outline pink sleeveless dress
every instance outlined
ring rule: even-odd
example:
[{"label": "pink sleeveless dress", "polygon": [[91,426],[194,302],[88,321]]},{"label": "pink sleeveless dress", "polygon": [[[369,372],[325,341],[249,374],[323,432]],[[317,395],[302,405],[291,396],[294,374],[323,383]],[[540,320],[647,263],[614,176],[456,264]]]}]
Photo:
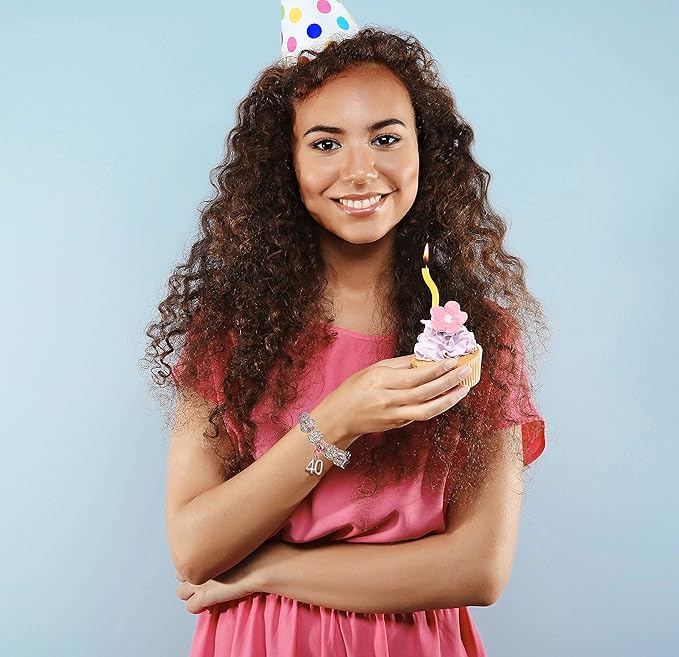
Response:
[{"label": "pink sleeveless dress", "polygon": [[[388,613],[365,614],[315,606],[274,594],[258,593],[222,604],[198,614],[189,657],[366,657],[413,657],[417,655],[456,657],[485,657],[485,651],[467,607],[396,614]],[[276,535],[280,540],[301,543],[319,540],[352,543],[385,543],[418,538],[445,531],[445,513],[442,488],[435,494],[424,484],[422,476],[385,487],[367,513],[358,513],[350,497],[358,481],[350,463],[345,470],[334,466],[295,510]],[[338,338],[318,356],[300,390],[300,395],[288,410],[289,426],[295,426],[299,412],[311,409],[353,373],[383,359],[393,357],[394,339],[390,336],[371,336],[332,326]],[[526,464],[536,459],[544,449],[544,420],[529,399],[531,414],[521,414],[511,401],[505,410],[513,421],[494,421],[494,429],[521,423],[523,429],[524,459]],[[257,428],[255,451],[258,459],[281,436],[268,419],[266,395],[252,412]],[[218,368],[199,391],[214,402],[221,397],[214,387],[222,378]],[[386,436],[382,434],[364,434],[352,445],[352,451],[361,440],[375,441]],[[525,373],[518,384],[527,385]],[[520,387],[508,381],[513,391]]]}]

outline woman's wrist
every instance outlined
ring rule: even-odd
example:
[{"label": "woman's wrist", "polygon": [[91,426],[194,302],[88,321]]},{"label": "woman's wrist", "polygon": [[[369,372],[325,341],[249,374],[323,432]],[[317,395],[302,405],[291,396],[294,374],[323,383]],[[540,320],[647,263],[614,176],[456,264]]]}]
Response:
[{"label": "woman's wrist", "polygon": [[348,432],[342,418],[341,414],[337,412],[326,398],[313,409],[309,413],[314,420],[318,428],[323,434],[323,438],[327,443],[335,445],[338,448],[344,450],[348,449],[358,436],[352,435]]},{"label": "woman's wrist", "polygon": [[264,544],[260,549],[260,553],[257,558],[256,566],[252,571],[251,575],[253,586],[257,592],[270,593],[276,593],[276,588],[277,576],[286,565],[286,556],[293,548],[288,544],[282,541],[273,541]]}]

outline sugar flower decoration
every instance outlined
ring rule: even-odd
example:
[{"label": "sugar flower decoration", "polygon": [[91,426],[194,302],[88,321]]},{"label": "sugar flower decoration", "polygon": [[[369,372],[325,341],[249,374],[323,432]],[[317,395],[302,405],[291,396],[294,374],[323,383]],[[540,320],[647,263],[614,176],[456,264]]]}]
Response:
[{"label": "sugar flower decoration", "polygon": [[443,307],[439,306],[435,306],[431,308],[431,326],[435,330],[451,334],[457,332],[467,319],[469,314],[460,310],[459,304],[455,301],[448,301]]}]

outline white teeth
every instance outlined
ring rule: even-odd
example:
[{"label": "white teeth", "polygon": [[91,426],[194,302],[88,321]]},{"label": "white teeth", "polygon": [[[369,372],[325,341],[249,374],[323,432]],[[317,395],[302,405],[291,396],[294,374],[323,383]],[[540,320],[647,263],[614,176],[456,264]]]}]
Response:
[{"label": "white teeth", "polygon": [[339,198],[339,202],[343,205],[355,209],[364,209],[376,204],[382,198],[381,194],[368,199],[362,200],[355,200]]}]

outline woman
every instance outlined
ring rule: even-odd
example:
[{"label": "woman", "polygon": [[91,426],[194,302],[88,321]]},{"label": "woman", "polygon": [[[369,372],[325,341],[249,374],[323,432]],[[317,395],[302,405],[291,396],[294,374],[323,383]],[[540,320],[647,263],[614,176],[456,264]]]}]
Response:
[{"label": "woman", "polygon": [[[523,263],[502,248],[506,226],[487,201],[488,173],[471,157],[472,129],[458,114],[452,94],[440,80],[432,57],[414,37],[365,28],[287,62],[281,61],[264,70],[239,108],[224,162],[215,171],[216,194],[201,211],[202,235],[170,280],[171,292],[160,305],[161,319],[147,329],[164,383],[171,336],[185,337],[181,358],[171,373],[179,391],[168,461],[167,529],[181,597],[198,620],[190,655],[485,655],[467,606],[494,604],[509,578],[519,523],[523,468],[544,450],[544,421],[532,401],[523,348],[527,320],[544,327],[539,304],[525,287]],[[470,390],[458,384],[464,375],[452,359],[413,369],[408,365],[423,317],[429,317],[431,302],[420,275],[424,244],[434,247],[430,269],[444,299],[456,299],[469,315],[468,324],[484,350],[481,382]],[[330,448],[318,454],[299,413],[306,411]],[[351,453],[345,467],[326,455]],[[321,472],[309,468],[317,459]]]}]

